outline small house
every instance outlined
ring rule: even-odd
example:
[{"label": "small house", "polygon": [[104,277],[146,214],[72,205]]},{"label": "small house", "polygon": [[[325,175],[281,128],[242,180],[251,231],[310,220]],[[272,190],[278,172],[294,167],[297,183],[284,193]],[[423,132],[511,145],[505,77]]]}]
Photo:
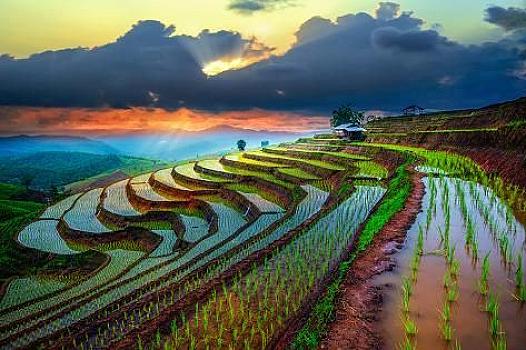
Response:
[{"label": "small house", "polygon": [[345,124],[339,125],[333,128],[333,132],[337,137],[352,140],[358,141],[362,141],[366,138],[364,134],[367,130],[356,124],[349,123],[351,124]]},{"label": "small house", "polygon": [[407,116],[418,116],[424,113],[424,108],[421,107],[416,105],[412,105],[407,107],[403,110],[404,115]]}]

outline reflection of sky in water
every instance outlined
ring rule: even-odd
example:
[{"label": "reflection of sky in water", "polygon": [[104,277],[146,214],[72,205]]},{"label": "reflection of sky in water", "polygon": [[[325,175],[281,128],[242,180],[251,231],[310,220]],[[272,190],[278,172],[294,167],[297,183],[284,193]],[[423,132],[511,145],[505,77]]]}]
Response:
[{"label": "reflection of sky in water", "polygon": [[[440,241],[440,233],[445,233],[448,211],[450,218],[450,246],[455,246],[455,256],[460,263],[459,298],[453,305],[455,310],[452,317],[455,336],[464,348],[490,349],[489,338],[478,336],[487,332],[487,315],[481,312],[483,301],[477,291],[477,285],[480,275],[482,260],[488,253],[490,264],[490,276],[489,280],[491,292],[498,296],[500,305],[499,315],[508,341],[508,348],[521,348],[526,340],[526,335],[522,329],[526,318],[526,311],[513,297],[515,286],[516,257],[524,251],[526,236],[525,229],[515,218],[511,209],[488,188],[473,182],[450,178],[435,178],[423,178],[427,189],[422,202],[422,209],[415,222],[407,232],[407,238],[403,249],[394,255],[397,265],[396,269],[378,276],[374,281],[375,285],[383,285],[387,283],[395,287],[385,289],[384,294],[380,328],[383,337],[387,340],[386,348],[395,348],[405,337],[400,319],[401,300],[400,293],[400,285],[402,277],[411,275],[411,263],[420,226],[424,231],[424,254],[419,265],[418,274],[414,287],[414,293],[410,300],[410,309],[419,331],[416,339],[419,348],[429,349],[442,348],[443,342],[437,324],[437,311],[445,298],[442,280],[445,269],[445,259]],[[466,249],[467,221],[473,225],[477,241],[479,262],[473,264],[472,253]],[[513,256],[512,263],[507,268],[503,262],[498,238],[503,235],[508,235]],[[464,213],[461,206],[463,196],[466,207],[467,218]],[[436,193],[434,203],[430,200],[432,191]],[[432,215],[427,232],[428,215]],[[526,263],[523,258],[523,264],[526,269]]]},{"label": "reflection of sky in water", "polygon": [[439,168],[438,168],[426,165],[423,165],[415,167],[416,171],[424,173],[428,173],[446,175],[449,173],[444,170]]}]

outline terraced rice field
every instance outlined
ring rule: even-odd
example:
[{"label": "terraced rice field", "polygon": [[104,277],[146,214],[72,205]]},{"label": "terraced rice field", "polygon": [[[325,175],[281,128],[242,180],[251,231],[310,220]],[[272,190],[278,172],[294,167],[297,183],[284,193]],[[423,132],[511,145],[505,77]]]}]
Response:
[{"label": "terraced rice field", "polygon": [[63,216],[64,223],[70,228],[74,230],[95,234],[110,232],[108,228],[101,223],[97,217],[98,206],[103,190],[102,188],[91,190],[85,193],[74,202],[71,208],[67,210]]},{"label": "terraced rice field", "polygon": [[263,151],[255,151],[246,154],[251,155],[263,158],[264,159],[268,159],[275,162],[279,162],[281,160],[288,160],[303,164],[310,165],[321,168],[325,169],[334,170],[344,170],[344,168],[336,164],[330,163],[330,162],[313,159],[309,159],[295,158],[290,156],[277,154],[267,152]]},{"label": "terraced rice field", "polygon": [[132,183],[131,186],[132,190],[135,194],[137,196],[148,201],[154,202],[158,201],[157,202],[169,201],[171,200],[157,193],[148,182],[144,182],[142,183]]},{"label": "terraced rice field", "polygon": [[82,194],[81,193],[74,195],[70,196],[54,205],[47,208],[41,216],[41,218],[46,219],[55,219],[57,220],[61,218],[67,210],[71,208],[73,204]]},{"label": "terraced rice field", "polygon": [[284,210],[278,205],[277,204],[263,198],[262,196],[257,193],[246,192],[238,191],[238,192],[257,207],[261,212],[266,213],[280,212]]},{"label": "terraced rice field", "polygon": [[228,180],[213,177],[202,174],[196,171],[195,170],[195,163],[188,163],[176,167],[174,168],[174,172],[182,176],[190,179],[199,180],[205,182],[224,182]]},{"label": "terraced rice field", "polygon": [[156,172],[153,175],[154,180],[174,189],[178,189],[187,191],[191,190],[190,188],[186,187],[179,183],[175,181],[172,175],[171,174],[172,170],[173,169],[169,168],[167,169],[163,169]]},{"label": "terraced rice field", "polygon": [[[24,249],[40,250],[54,256],[80,257],[89,248],[107,257],[103,264],[79,277],[38,274],[11,279],[0,299],[0,348],[101,349],[235,349],[313,348],[324,340],[335,312],[348,312],[337,307],[339,289],[357,257],[367,252],[376,235],[404,208],[412,190],[411,181],[422,181],[427,192],[422,201],[423,209],[407,231],[407,248],[399,253],[401,268],[374,280],[379,287],[388,281],[395,287],[385,295],[387,303],[378,327],[389,340],[389,347],[449,348],[452,343],[484,348],[505,343],[513,349],[524,343],[524,268],[525,231],[514,212],[523,193],[503,185],[461,157],[384,145],[346,145],[341,139],[305,139],[297,143],[182,164],[73,195],[46,209],[39,219],[26,226],[15,238]],[[406,331],[413,321],[419,332]],[[467,314],[475,318],[468,327]],[[451,340],[443,338],[450,330]]]},{"label": "terraced rice field", "polygon": [[57,228],[59,221],[57,220],[37,220],[26,227],[18,234],[18,241],[23,245],[27,247],[51,253],[60,254],[77,254],[78,251],[71,249],[60,235]]},{"label": "terraced rice field", "polygon": [[278,168],[287,167],[287,166],[278,162],[262,161],[260,161],[244,157],[242,153],[238,153],[240,154],[233,154],[225,156],[226,159],[236,162],[241,162],[254,165],[259,166],[263,168]]},{"label": "terraced rice field", "polygon": [[139,211],[135,209],[128,199],[126,186],[128,185],[129,180],[123,180],[107,187],[105,191],[106,196],[104,199],[102,204],[105,210],[121,216],[134,216],[141,215]]}]

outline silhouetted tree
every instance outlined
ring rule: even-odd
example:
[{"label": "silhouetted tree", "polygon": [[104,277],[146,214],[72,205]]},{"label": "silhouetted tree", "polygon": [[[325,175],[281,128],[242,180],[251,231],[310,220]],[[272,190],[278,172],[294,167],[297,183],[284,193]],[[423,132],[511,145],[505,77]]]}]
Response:
[{"label": "silhouetted tree", "polygon": [[362,112],[354,111],[350,105],[343,105],[345,106],[340,106],[337,110],[333,111],[331,121],[331,126],[334,127],[344,124],[349,123],[357,124],[357,125],[361,124],[364,119],[364,115]]},{"label": "silhouetted tree", "polygon": [[55,200],[58,199],[60,194],[59,191],[58,187],[54,184],[53,184],[50,189],[50,195],[51,199]]},{"label": "silhouetted tree", "polygon": [[246,141],[242,140],[238,140],[237,142],[237,146],[240,151],[244,151],[246,147]]},{"label": "silhouetted tree", "polygon": [[28,190],[35,177],[34,175],[30,174],[27,173],[22,176],[20,182],[21,180],[21,184]]}]

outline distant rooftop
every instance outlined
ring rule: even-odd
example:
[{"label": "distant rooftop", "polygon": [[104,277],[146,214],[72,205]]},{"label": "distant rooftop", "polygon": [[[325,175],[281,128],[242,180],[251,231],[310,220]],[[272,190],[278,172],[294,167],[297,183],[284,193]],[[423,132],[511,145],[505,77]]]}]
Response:
[{"label": "distant rooftop", "polygon": [[349,132],[364,132],[367,130],[358,125],[353,123],[349,123],[347,124],[342,124],[337,126],[332,129],[337,130],[345,130]]},{"label": "distant rooftop", "polygon": [[405,108],[404,107],[404,111],[417,110],[424,111],[424,108],[421,107],[417,105],[411,105],[409,106]]}]

